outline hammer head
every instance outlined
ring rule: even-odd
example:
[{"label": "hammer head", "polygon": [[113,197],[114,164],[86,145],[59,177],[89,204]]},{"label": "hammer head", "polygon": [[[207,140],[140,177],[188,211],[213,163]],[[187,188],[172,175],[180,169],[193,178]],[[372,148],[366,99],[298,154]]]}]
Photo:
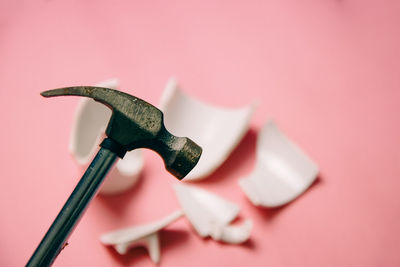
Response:
[{"label": "hammer head", "polygon": [[179,179],[181,179],[189,173],[197,163],[202,152],[202,148],[187,137],[177,137],[168,132],[165,127],[163,121],[163,113],[158,109],[152,105],[134,96],[115,90],[107,88],[86,86],[81,86],[77,87],[69,87],[51,90],[42,92],[41,95],[45,97],[72,95],[89,97],[109,107],[112,111],[112,115],[106,130],[106,135],[111,139],[116,142],[127,151],[139,148],[148,148],[153,150],[160,154],[164,161],[167,170]]}]

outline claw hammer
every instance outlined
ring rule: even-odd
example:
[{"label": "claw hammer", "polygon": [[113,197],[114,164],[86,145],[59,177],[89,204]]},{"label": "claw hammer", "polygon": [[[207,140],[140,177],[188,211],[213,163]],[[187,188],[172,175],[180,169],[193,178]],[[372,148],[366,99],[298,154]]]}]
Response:
[{"label": "claw hammer", "polygon": [[202,152],[202,148],[187,137],[176,137],[167,131],[163,122],[163,114],[160,110],[148,103],[134,96],[108,88],[85,86],[78,87],[69,87],[45,91],[40,95],[48,97],[71,95],[89,97],[104,104],[112,110],[112,115],[106,130],[106,137],[100,145],[100,149],[52,224],[28,262],[26,266],[50,266],[65,245],[68,237],[71,233],[104,179],[107,173],[118,157],[122,159],[126,152],[138,148],[148,148],[157,152],[163,159],[167,170],[181,181],[196,165]]}]

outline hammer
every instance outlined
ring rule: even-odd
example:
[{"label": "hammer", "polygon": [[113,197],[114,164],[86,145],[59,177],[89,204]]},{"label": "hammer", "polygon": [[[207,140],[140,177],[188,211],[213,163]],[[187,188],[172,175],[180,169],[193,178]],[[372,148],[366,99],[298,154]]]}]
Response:
[{"label": "hammer", "polygon": [[108,88],[85,86],[78,87],[69,87],[45,91],[40,94],[45,97],[49,97],[69,95],[89,97],[104,104],[112,110],[112,115],[106,130],[106,137],[100,145],[100,149],[42,240],[28,262],[26,266],[50,266],[66,244],[66,240],[73,230],[91,200],[96,193],[107,173],[118,157],[123,158],[126,152],[138,148],[148,148],[157,152],[163,159],[167,170],[181,181],[196,165],[202,152],[202,148],[187,137],[176,137],[167,131],[163,122],[163,113],[152,105],[138,98],[122,92]]}]

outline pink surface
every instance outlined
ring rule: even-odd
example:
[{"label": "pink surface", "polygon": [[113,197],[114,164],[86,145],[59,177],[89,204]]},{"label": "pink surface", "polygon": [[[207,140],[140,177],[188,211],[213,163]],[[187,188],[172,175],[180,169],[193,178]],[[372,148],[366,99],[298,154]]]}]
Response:
[{"label": "pink surface", "polygon": [[[77,99],[72,97],[45,99],[39,96],[39,91],[64,86],[90,84],[117,76],[121,81],[121,89],[156,104],[168,78],[173,75],[179,79],[186,92],[208,102],[229,107],[238,107],[258,99],[261,104],[252,121],[252,129],[222,167],[208,179],[197,185],[238,203],[242,207],[241,218],[252,218],[254,225],[251,241],[242,246],[226,245],[198,237],[184,218],[169,226],[161,235],[162,266],[400,266],[400,226],[400,151],[400,48],[400,5],[398,1],[332,0],[276,1],[124,1],[4,1],[0,2],[0,86],[1,125],[0,138],[2,143],[0,193],[0,266],[20,266],[25,264],[77,182],[81,174],[67,151],[69,134]],[[124,195],[115,197],[96,197],[70,239],[70,244],[58,257],[54,266],[153,266],[143,249],[136,249],[123,258],[99,243],[98,236],[105,231],[158,219],[179,207],[171,186],[175,181],[164,169],[161,159],[147,150],[143,178],[138,186]],[[320,178],[302,197],[285,207],[275,210],[259,209],[251,205],[237,185],[237,180],[251,171],[254,165],[256,133],[267,118],[274,118],[285,133],[298,143],[321,166]]]}]

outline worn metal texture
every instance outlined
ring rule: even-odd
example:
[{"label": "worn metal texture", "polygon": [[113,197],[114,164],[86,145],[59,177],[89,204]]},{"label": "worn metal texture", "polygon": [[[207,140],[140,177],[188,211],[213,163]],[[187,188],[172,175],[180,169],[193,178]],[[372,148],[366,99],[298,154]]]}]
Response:
[{"label": "worn metal texture", "polygon": [[179,179],[185,177],[194,167],[197,163],[202,152],[202,148],[187,137],[177,137],[168,132],[165,127],[163,121],[163,114],[159,109],[145,101],[131,95],[115,90],[107,88],[87,86],[79,86],[77,87],[69,87],[45,91],[41,93],[42,96],[49,97],[71,95],[89,97],[109,107],[112,111],[112,115],[106,130],[106,135],[115,141],[128,151],[138,148],[148,148],[153,150],[160,154],[164,161],[167,170]]}]

